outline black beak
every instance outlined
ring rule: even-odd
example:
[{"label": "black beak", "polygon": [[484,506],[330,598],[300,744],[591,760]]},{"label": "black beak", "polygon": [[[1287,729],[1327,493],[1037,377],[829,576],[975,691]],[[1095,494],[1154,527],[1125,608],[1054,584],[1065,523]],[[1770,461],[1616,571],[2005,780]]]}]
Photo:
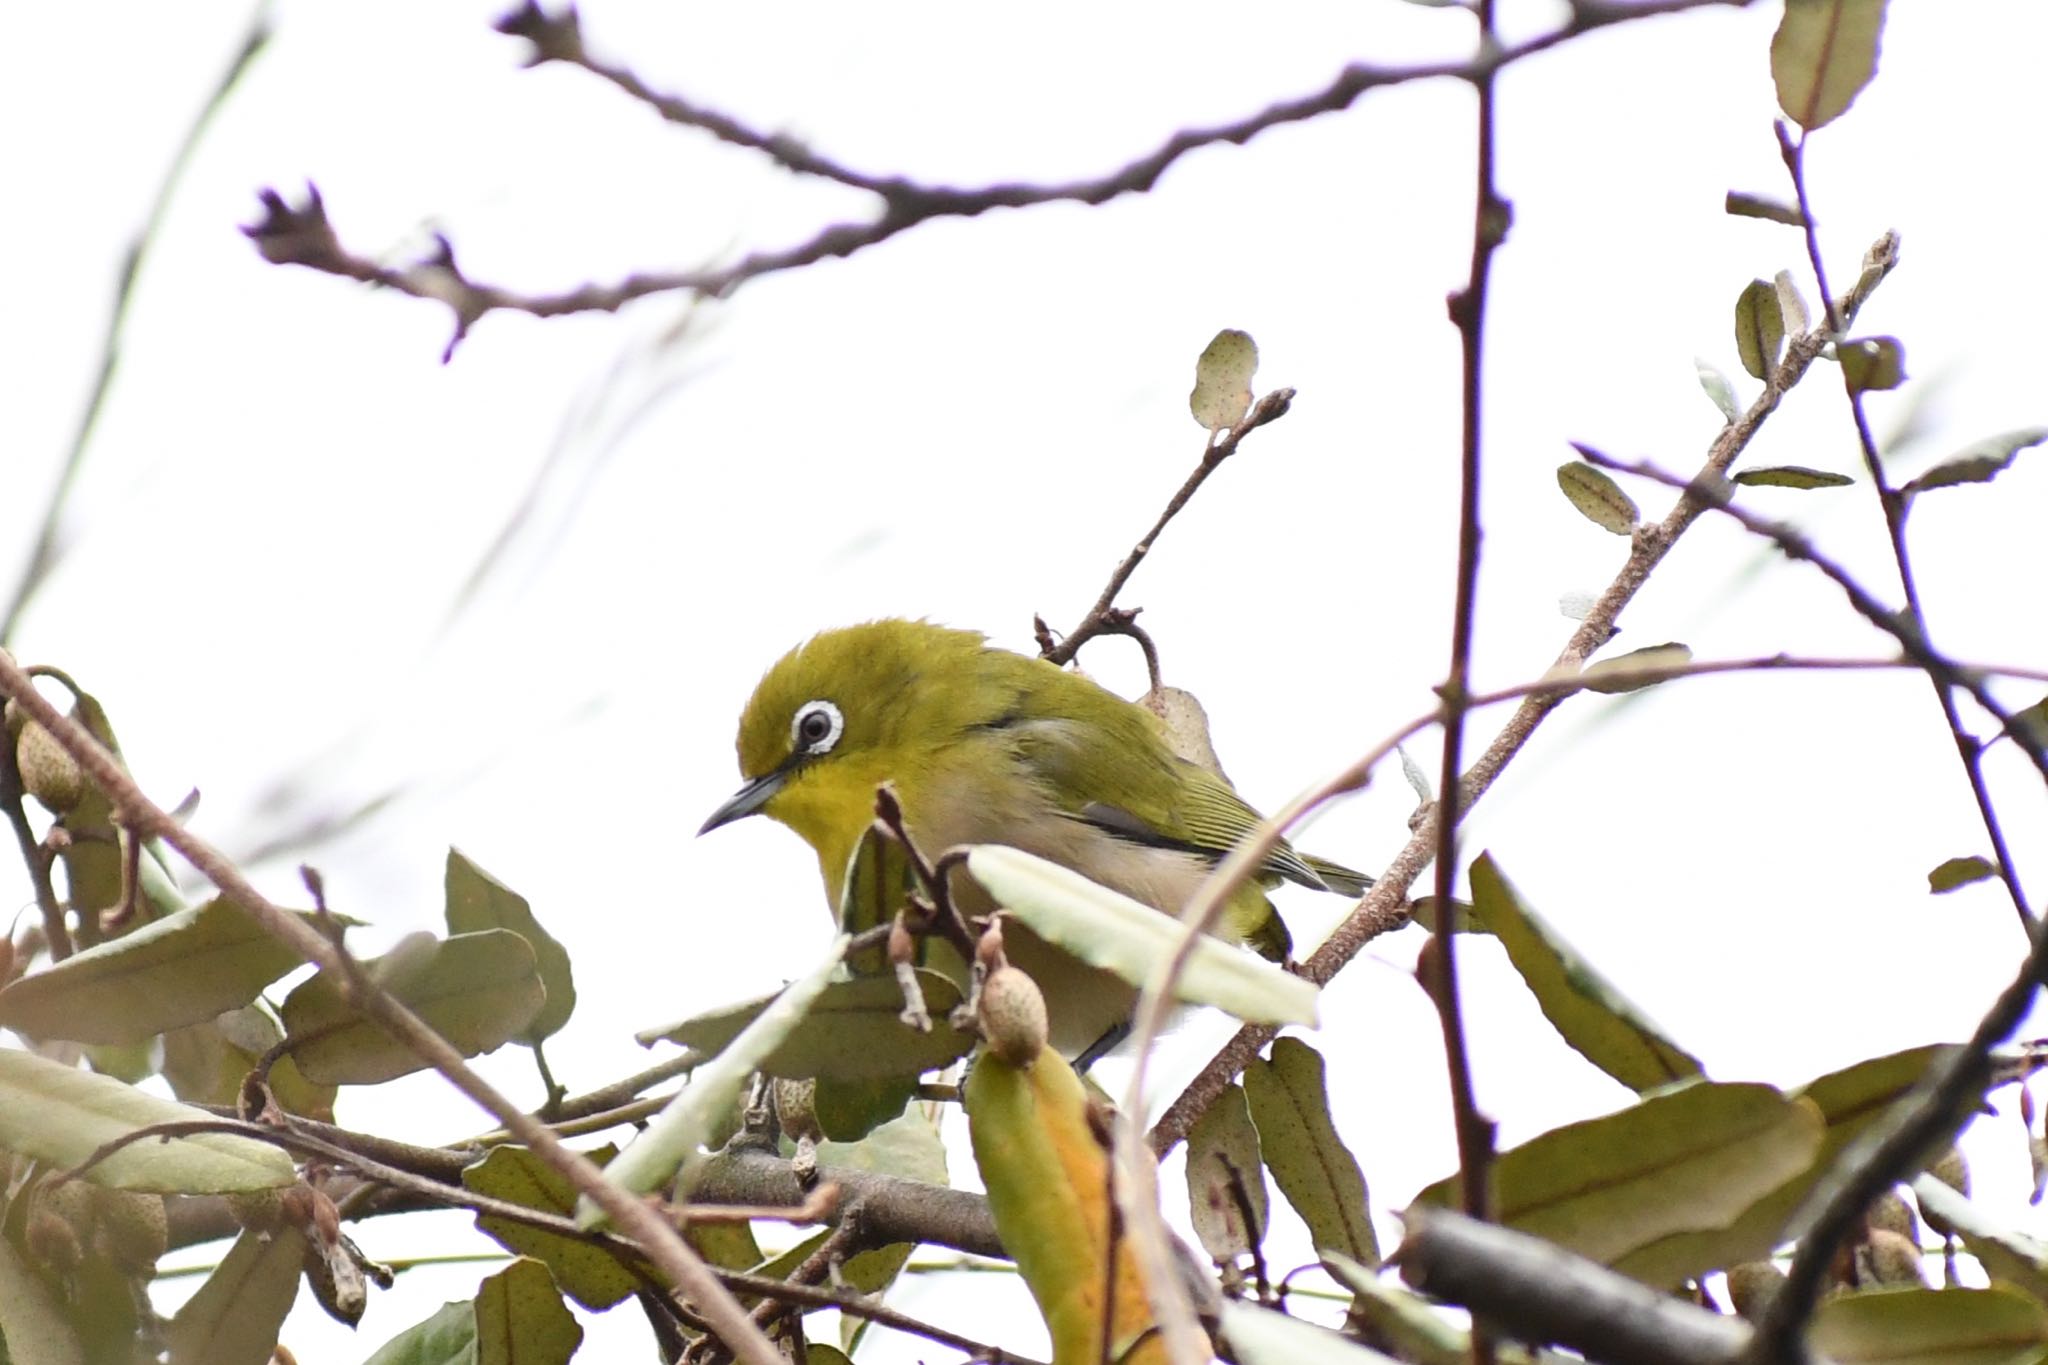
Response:
[{"label": "black beak", "polygon": [[724,825],[758,812],[782,787],[789,778],[790,770],[786,766],[769,772],[744,784],[735,794],[715,810],[700,829],[700,836]]}]

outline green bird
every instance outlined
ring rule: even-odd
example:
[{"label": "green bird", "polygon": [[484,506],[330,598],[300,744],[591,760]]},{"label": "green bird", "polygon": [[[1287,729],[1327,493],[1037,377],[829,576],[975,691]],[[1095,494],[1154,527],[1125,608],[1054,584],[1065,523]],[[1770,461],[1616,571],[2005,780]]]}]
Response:
[{"label": "green bird", "polygon": [[[851,859],[873,820],[876,787],[886,782],[895,788],[909,834],[929,857],[961,843],[1010,845],[1064,866],[1162,912],[1177,915],[1217,862],[1262,819],[1217,772],[1181,756],[1154,712],[1053,663],[990,646],[982,634],[891,618],[821,633],[784,656],[764,675],[742,713],[736,746],[744,785],[709,817],[700,833],[760,812],[791,828],[814,848],[835,914]],[[1068,1055],[1093,1056],[1123,1034],[1135,1002],[1135,989],[1012,923],[1004,929],[1007,957],[1036,980],[1047,1000],[1052,1044]],[[1283,880],[1346,895],[1361,895],[1371,879],[1334,863],[1304,856],[1282,843],[1227,903],[1217,933],[1282,961],[1290,941],[1265,891]],[[964,871],[951,883],[956,902],[970,915],[995,908]]]}]

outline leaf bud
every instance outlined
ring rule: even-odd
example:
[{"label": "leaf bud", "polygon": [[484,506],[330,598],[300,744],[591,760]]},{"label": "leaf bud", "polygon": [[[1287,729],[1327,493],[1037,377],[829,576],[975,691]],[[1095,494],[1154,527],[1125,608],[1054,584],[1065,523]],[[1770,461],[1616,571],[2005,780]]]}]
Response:
[{"label": "leaf bud", "polygon": [[1773,1262],[1766,1260],[1741,1263],[1730,1267],[1726,1273],[1727,1287],[1731,1304],[1739,1315],[1753,1321],[1760,1318],[1786,1279],[1784,1272]]},{"label": "leaf bud", "polygon": [[[1927,1168],[1930,1175],[1966,1197],[1970,1194],[1970,1174],[1966,1160],[1958,1147],[1951,1146],[1940,1158]],[[1929,1228],[1939,1236],[1947,1238],[1955,1235],[1954,1230],[1947,1222],[1928,1210],[1922,1209],[1922,1215]]]},{"label": "leaf bud", "polygon": [[1855,1248],[1855,1280],[1858,1288],[1907,1286],[1928,1287],[1922,1266],[1923,1254],[1919,1245],[1899,1234],[1885,1229],[1873,1229],[1864,1243]]},{"label": "leaf bud", "polygon": [[76,807],[85,796],[87,789],[85,774],[75,758],[40,724],[31,719],[24,724],[16,741],[16,760],[24,789],[53,814],[61,816]]},{"label": "leaf bud", "polygon": [[992,1053],[1020,1070],[1032,1066],[1048,1043],[1048,1020],[1044,998],[1035,982],[1022,970],[1002,964],[992,971],[983,985],[979,1002],[979,1027]]}]

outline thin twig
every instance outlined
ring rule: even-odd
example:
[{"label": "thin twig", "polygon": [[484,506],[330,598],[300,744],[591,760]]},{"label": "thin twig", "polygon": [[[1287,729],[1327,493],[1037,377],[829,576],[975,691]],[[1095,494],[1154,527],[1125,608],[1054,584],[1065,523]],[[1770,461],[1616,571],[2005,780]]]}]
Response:
[{"label": "thin twig", "polygon": [[[1450,300],[1450,315],[1459,333],[1462,361],[1462,419],[1458,554],[1448,671],[1440,692],[1443,704],[1442,750],[1436,818],[1435,891],[1438,913],[1429,950],[1421,958],[1421,974],[1440,1021],[1452,1109],[1464,1213],[1477,1221],[1492,1221],[1491,1174],[1496,1124],[1478,1107],[1461,1007],[1457,962],[1460,903],[1456,897],[1457,839],[1463,793],[1461,782],[1482,545],[1480,516],[1483,470],[1485,322],[1492,258],[1507,236],[1513,210],[1500,194],[1495,178],[1496,90],[1491,74],[1476,82],[1475,202],[1469,275],[1464,287]],[[1496,1354],[1493,1332],[1483,1318],[1475,1316],[1470,1337],[1472,1365],[1492,1365]],[[1496,37],[1494,0],[1475,0],[1481,50],[1492,46]]]},{"label": "thin twig", "polygon": [[[718,1282],[698,1254],[641,1200],[608,1182],[597,1167],[478,1076],[451,1045],[381,987],[366,980],[360,983],[362,1009],[482,1108],[491,1113],[538,1156],[593,1199],[675,1286],[688,1295],[716,1330],[749,1365],[782,1365],[779,1351],[755,1329],[742,1308]],[[230,860],[150,801],[114,758],[85,728],[53,707],[12,659],[0,652],[0,689],[51,732],[118,809],[132,838],[161,838],[268,932],[323,970],[345,977],[348,959],[329,938],[259,892]]]},{"label": "thin twig", "polygon": [[1101,593],[1078,625],[1056,644],[1042,618],[1034,620],[1044,659],[1063,666],[1073,660],[1081,646],[1101,633],[1118,633],[1134,636],[1145,651],[1153,686],[1159,686],[1159,670],[1156,652],[1149,638],[1135,626],[1136,609],[1116,609],[1114,601],[1173,518],[1180,513],[1213,472],[1236,451],[1251,432],[1286,415],[1295,396],[1295,389],[1283,388],[1268,393],[1249,409],[1244,417],[1219,438],[1212,434],[1206,441],[1202,457],[1146,533],[1115,568]]},{"label": "thin twig", "polygon": [[[1372,939],[1406,922],[1404,897],[1437,848],[1435,810],[1423,819],[1375,885],[1298,971],[1319,984],[1326,983]],[[1704,502],[1683,497],[1660,524],[1637,528],[1628,559],[1588,612],[1553,664],[1558,671],[1574,671],[1613,635],[1617,618],[1689,527],[1706,511]],[[1212,872],[1189,906],[1183,923],[1209,919],[1295,823],[1329,799],[1360,787],[1382,755],[1378,749],[1325,783],[1302,794],[1246,837]],[[1149,1141],[1162,1154],[1184,1139],[1192,1123],[1278,1031],[1265,1026],[1245,1025],[1210,1060],[1154,1125]],[[1789,390],[1799,382],[1828,342],[1826,332],[1815,328],[1789,340],[1785,355],[1756,400],[1712,441],[1701,473],[1717,475],[1734,463]],[[1458,810],[1468,812],[1567,694],[1533,690],[1460,780]],[[1873,249],[1873,263],[1842,302],[1843,316],[1851,320],[1888,274],[1894,258],[1883,248],[1889,237]]]},{"label": "thin twig", "polygon": [[[1864,396],[1847,365],[1843,365],[1842,380],[1866,473],[1878,498],[1908,614],[1916,631],[1925,637],[1927,625],[1906,534],[1907,497],[1893,486],[1885,469],[1864,406]],[[1951,735],[1993,854],[1993,861],[2025,931],[2031,935],[2035,922],[1985,779],[1982,762],[1985,742],[1964,727],[1952,687],[1930,673],[1929,678]],[[1828,292],[1827,279],[1805,176],[1803,135],[1795,141],[1785,121],[1775,123],[1776,135],[1803,221],[1808,255],[1837,345],[1845,344],[1844,324]]]},{"label": "thin twig", "polygon": [[992,1365],[1037,1365],[1030,1359],[908,1316],[864,1295],[840,1287],[799,1284],[744,1272],[718,1271],[719,1278],[733,1290],[774,1298],[803,1309],[832,1309],[970,1353],[968,1359],[988,1362]]},{"label": "thin twig", "polygon": [[759,153],[789,170],[876,194],[881,210],[867,222],[833,224],[792,245],[753,252],[730,264],[693,270],[637,273],[612,284],[589,284],[558,294],[528,294],[472,280],[460,270],[444,237],[426,257],[408,266],[390,267],[343,248],[316,189],[309,185],[305,203],[292,207],[274,188],[261,191],[262,217],[243,230],[271,263],[300,265],[448,306],[456,323],[444,360],[481,317],[501,309],[548,317],[588,311],[615,311],[635,299],[669,291],[721,298],[748,281],[864,250],[930,220],[1057,202],[1100,205],[1125,195],[1149,192],[1182,157],[1207,146],[1244,143],[1268,129],[1341,112],[1372,90],[1426,80],[1448,79],[1476,83],[1501,69],[1600,28],[1635,20],[1711,7],[1744,7],[1752,0],[1641,0],[1640,4],[1577,0],[1561,26],[1517,45],[1487,47],[1469,61],[1386,67],[1357,62],[1342,69],[1320,90],[1278,102],[1233,122],[1179,131],[1155,149],[1101,177],[1057,184],[998,183],[963,190],[858,172],[789,138],[752,131],[737,120],[674,96],[659,95],[619,70],[590,59],[572,11],[551,15],[528,3],[499,24],[536,44],[530,65],[556,60],[582,66],[672,119]]},{"label": "thin twig", "polygon": [[1821,552],[1806,535],[1791,527],[1768,520],[1730,502],[1730,484],[1702,479],[1687,481],[1646,462],[1624,462],[1589,450],[1585,456],[1598,467],[1639,476],[1685,492],[1685,500],[1730,518],[1752,534],[1771,541],[1785,557],[1811,565],[1836,584],[1857,614],[1898,643],[1902,652],[1915,668],[1937,679],[1943,686],[1961,689],[1998,722],[2043,777],[2048,780],[2048,755],[2033,728],[2017,723],[2012,712],[1989,689],[1986,673],[1938,652],[1914,623],[1903,618],[1866,590],[1843,565]]}]

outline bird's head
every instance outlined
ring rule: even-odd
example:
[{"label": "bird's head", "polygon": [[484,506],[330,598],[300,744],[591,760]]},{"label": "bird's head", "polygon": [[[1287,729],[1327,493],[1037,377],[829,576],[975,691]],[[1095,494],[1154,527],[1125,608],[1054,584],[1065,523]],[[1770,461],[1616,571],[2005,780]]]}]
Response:
[{"label": "bird's head", "polygon": [[700,834],[750,814],[765,813],[788,825],[821,850],[863,829],[872,817],[875,786],[885,781],[912,783],[929,757],[974,726],[1008,690],[987,675],[990,660],[1011,657],[988,649],[982,636],[925,622],[883,620],[821,633],[790,652],[768,669],[740,717],[737,747],[743,786],[711,815]]}]

